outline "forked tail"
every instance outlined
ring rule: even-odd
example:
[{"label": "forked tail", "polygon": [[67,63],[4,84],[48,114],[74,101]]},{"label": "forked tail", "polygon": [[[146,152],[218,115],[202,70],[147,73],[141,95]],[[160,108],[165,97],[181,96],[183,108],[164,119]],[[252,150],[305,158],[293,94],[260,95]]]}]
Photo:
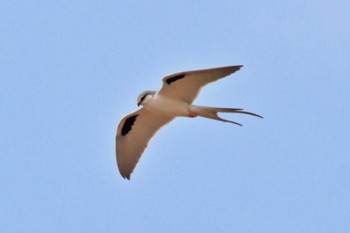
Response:
[{"label": "forked tail", "polygon": [[218,116],[218,113],[222,112],[225,113],[238,113],[250,115],[255,116],[260,118],[264,118],[263,117],[257,114],[250,112],[244,111],[243,109],[239,108],[222,108],[210,107],[193,105],[191,107],[191,111],[195,113],[199,116],[212,119],[221,121],[226,122],[232,123],[237,125],[242,126],[242,124],[230,120],[224,119]]}]

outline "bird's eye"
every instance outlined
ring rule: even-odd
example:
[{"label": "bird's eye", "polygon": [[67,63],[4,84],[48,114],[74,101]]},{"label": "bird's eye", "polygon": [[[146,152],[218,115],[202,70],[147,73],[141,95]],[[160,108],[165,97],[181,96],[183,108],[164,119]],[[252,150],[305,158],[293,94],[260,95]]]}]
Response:
[{"label": "bird's eye", "polygon": [[142,104],[145,99],[147,95],[146,93],[145,95],[143,95],[140,99],[138,103],[138,105],[141,105],[141,102]]},{"label": "bird's eye", "polygon": [[146,96],[145,94],[144,96],[142,96],[140,100],[142,101],[140,102],[143,102]]}]

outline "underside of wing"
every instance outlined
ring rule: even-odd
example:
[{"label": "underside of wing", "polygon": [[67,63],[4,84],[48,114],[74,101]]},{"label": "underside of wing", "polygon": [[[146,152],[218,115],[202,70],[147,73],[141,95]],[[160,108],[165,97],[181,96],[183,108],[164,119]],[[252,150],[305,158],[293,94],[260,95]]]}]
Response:
[{"label": "underside of wing", "polygon": [[192,103],[199,93],[200,89],[207,84],[215,81],[219,79],[227,76],[237,71],[243,66],[238,65],[236,66],[230,66],[215,68],[199,70],[179,72],[174,74],[169,75],[163,78],[163,85],[159,93],[164,96],[168,96],[172,98],[176,98],[181,99],[189,103]]},{"label": "underside of wing", "polygon": [[152,137],[161,127],[170,122],[174,118],[165,117],[160,115],[156,115],[149,111],[144,108],[142,108],[124,117],[120,122],[117,129],[116,142],[116,154],[118,167],[121,174],[124,178],[130,179],[130,176],[147,145],[149,141]]}]

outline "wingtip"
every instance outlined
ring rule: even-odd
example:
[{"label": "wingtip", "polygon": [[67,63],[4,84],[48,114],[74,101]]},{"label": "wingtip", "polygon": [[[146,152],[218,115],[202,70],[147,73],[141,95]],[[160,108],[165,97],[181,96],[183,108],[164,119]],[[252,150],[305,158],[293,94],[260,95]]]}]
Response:
[{"label": "wingtip", "polygon": [[119,172],[123,179],[131,180],[130,179],[131,173],[125,173],[124,171],[120,170],[119,171]]},{"label": "wingtip", "polygon": [[230,69],[233,69],[233,72],[239,71],[243,66],[244,65],[235,65],[231,66],[228,66],[232,68]]},{"label": "wingtip", "polygon": [[123,178],[127,180],[130,180],[130,175],[122,175]]}]

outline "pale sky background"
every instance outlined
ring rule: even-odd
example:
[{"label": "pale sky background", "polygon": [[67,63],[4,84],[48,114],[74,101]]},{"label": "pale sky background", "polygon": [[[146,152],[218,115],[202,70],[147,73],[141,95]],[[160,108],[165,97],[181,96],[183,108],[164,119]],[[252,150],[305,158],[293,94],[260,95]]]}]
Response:
[{"label": "pale sky background", "polygon": [[[243,1],[2,1],[0,9],[0,155],[0,232],[58,232],[115,232],[119,233],[164,232],[192,232],[196,233],[217,232],[262,233],[300,232],[305,233],[350,232],[350,2],[346,0]],[[116,167],[115,154],[115,136],[117,124],[123,116],[137,109],[136,99],[141,90],[159,90],[164,75],[180,71],[230,65],[245,65],[240,71],[205,88],[195,104],[226,107],[243,107],[264,116],[263,120],[249,116],[227,115],[223,117],[243,123],[243,127],[206,119],[178,119],[161,130],[151,142],[129,181],[122,179]]]}]

